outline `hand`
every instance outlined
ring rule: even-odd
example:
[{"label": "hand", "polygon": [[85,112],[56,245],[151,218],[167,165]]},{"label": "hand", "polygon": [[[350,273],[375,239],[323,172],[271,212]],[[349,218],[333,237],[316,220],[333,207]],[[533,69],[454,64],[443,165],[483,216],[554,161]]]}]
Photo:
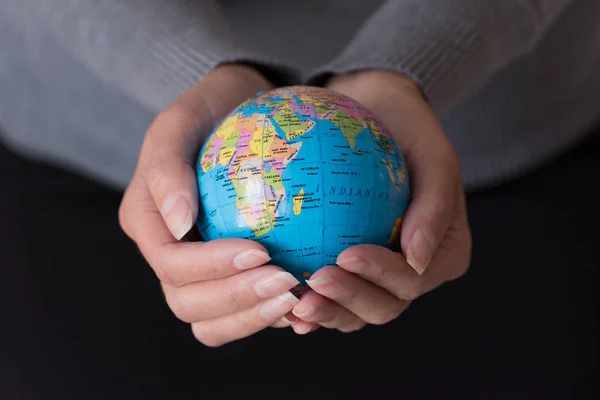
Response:
[{"label": "hand", "polygon": [[334,77],[329,80],[326,87],[353,98],[370,110],[390,129],[405,157],[411,180],[412,199],[406,214],[401,231],[401,248],[403,254],[373,245],[361,245],[350,248],[340,254],[336,262],[340,267],[327,266],[316,272],[308,282],[312,290],[305,294],[292,313],[301,319],[292,326],[297,333],[306,333],[320,326],[338,329],[345,332],[361,329],[366,323],[379,325],[387,323],[399,316],[409,305],[411,301],[446,281],[454,279],[465,273],[470,263],[471,237],[466,213],[465,196],[459,172],[458,158],[436,117],[413,81],[399,73],[381,70],[372,70]]},{"label": "hand", "polygon": [[155,119],[148,131],[141,149],[138,165],[133,178],[124,195],[119,212],[120,223],[126,233],[136,244],[160,280],[168,304],[177,317],[191,324],[194,335],[205,345],[216,346],[250,335],[270,325],[287,326],[297,319],[290,314],[290,321],[283,318],[299,301],[288,291],[299,283],[292,275],[273,265],[265,265],[270,259],[265,248],[253,241],[230,239],[217,240],[206,243],[180,240],[193,226],[198,214],[197,182],[195,173],[196,157],[204,140],[220,120],[235,107],[257,92],[271,89],[270,83],[250,67],[238,65],[228,65],[220,67],[178,99]]}]

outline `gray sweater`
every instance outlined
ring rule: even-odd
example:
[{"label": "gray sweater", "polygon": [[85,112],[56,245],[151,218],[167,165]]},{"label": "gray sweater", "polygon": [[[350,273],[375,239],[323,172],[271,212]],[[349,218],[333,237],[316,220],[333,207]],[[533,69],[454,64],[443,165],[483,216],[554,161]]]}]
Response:
[{"label": "gray sweater", "polygon": [[443,123],[460,156],[464,181],[471,188],[507,179],[541,163],[577,142],[600,119],[600,0],[308,0],[298,1],[260,0],[0,0],[0,139],[16,150],[72,168],[115,187],[123,188],[131,178],[145,129],[158,112],[222,61],[249,60],[270,69],[283,84],[319,83],[326,74],[372,67],[388,68],[404,72],[418,82]]}]

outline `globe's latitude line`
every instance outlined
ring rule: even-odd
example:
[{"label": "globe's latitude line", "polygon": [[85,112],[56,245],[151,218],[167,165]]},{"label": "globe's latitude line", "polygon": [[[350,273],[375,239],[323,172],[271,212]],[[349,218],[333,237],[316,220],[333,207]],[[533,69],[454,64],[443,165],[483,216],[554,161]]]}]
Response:
[{"label": "globe's latitude line", "polygon": [[[388,234],[391,213],[404,212],[407,192],[402,177],[395,170],[404,164],[394,157],[395,143],[378,139],[368,113],[357,104],[342,102],[343,111],[338,110],[337,98],[324,91],[303,88],[292,93],[290,89],[267,95],[237,112],[215,139],[208,158],[207,169],[219,165],[206,175],[216,181],[212,185],[207,183],[203,188],[214,187],[214,193],[205,198],[207,209],[224,209],[217,216],[212,212],[206,216],[211,225],[203,224],[208,236],[222,236],[220,230],[228,236],[238,235],[264,243],[277,263],[301,276],[303,271],[313,272],[349,246],[360,244],[361,239],[380,243]],[[236,201],[229,201],[236,195],[229,184],[225,185],[222,178],[237,178],[220,171],[222,162],[235,171],[239,166],[234,161],[244,152],[243,160],[257,156],[256,152],[247,151],[248,130],[255,131],[256,138],[261,140],[260,159],[245,165],[245,176],[252,167],[256,185],[260,182],[263,186],[250,189],[256,209],[244,222]],[[261,227],[256,225],[260,217],[258,202],[261,196],[266,199],[270,196],[263,207],[268,222]],[[299,187],[304,191],[296,210],[293,203]],[[287,117],[288,121],[274,131],[273,122],[283,122]],[[239,128],[244,127],[244,136],[232,126],[231,122]],[[270,144],[272,135],[279,136],[274,145]],[[285,172],[283,160],[291,170]],[[302,142],[307,148],[300,153]],[[253,234],[248,228],[257,227]],[[219,153],[216,148],[227,147]],[[347,128],[351,138],[344,134]],[[322,125],[315,130],[313,124]],[[278,109],[283,111],[275,118]],[[318,168],[321,176],[315,176]],[[240,186],[241,193],[247,189]],[[227,218],[233,214],[237,219]],[[239,146],[231,151],[234,144]],[[295,215],[288,215],[293,210]]]}]

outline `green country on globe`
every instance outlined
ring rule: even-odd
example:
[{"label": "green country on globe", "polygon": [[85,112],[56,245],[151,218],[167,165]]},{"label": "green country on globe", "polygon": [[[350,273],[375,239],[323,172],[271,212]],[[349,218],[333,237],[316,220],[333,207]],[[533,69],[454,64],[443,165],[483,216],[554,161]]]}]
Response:
[{"label": "green country on globe", "polygon": [[257,241],[268,250],[274,264],[283,268],[303,282],[322,266],[335,264],[338,254],[348,247],[360,244],[373,244],[392,247],[399,242],[400,227],[410,199],[409,180],[403,156],[389,132],[367,109],[355,101],[338,93],[317,87],[292,86],[257,94],[232,111],[214,130],[201,149],[197,164],[200,210],[197,226],[205,241],[221,238],[241,238]]}]

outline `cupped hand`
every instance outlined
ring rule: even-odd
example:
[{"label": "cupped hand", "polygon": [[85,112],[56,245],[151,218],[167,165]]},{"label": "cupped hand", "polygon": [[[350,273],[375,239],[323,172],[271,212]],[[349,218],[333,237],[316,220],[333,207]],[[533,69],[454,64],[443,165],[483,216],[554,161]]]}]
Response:
[{"label": "cupped hand", "polygon": [[196,158],[202,144],[215,125],[240,103],[258,92],[271,89],[270,83],[260,74],[247,65],[225,65],[215,69],[212,73],[178,99],[158,116],[149,128],[142,146],[135,174],[123,197],[119,213],[120,224],[127,235],[135,242],[161,282],[167,303],[178,318],[191,324],[193,332],[197,339],[208,346],[218,346],[250,335],[269,326],[288,326],[297,319],[289,313],[299,300],[288,291],[299,283],[292,275],[273,265],[268,265],[270,258],[265,248],[253,241],[233,239],[222,239],[206,242],[180,240],[191,230],[198,215],[198,192],[195,172]]},{"label": "cupped hand", "polygon": [[405,158],[411,182],[411,201],[402,224],[400,240],[401,253],[382,247],[371,245],[361,245],[349,248],[339,255],[335,266],[326,266],[315,273],[308,282],[312,290],[305,294],[292,311],[300,320],[292,325],[296,333],[307,333],[321,326],[348,332],[360,329],[367,324],[382,325],[398,317],[413,300],[443,283],[458,278],[468,270],[471,253],[471,237],[466,211],[465,196],[461,180],[457,155],[438,120],[415,83],[403,74],[384,70],[369,70],[335,77],[328,80],[327,87],[356,100],[370,110],[390,131],[396,140]]}]

